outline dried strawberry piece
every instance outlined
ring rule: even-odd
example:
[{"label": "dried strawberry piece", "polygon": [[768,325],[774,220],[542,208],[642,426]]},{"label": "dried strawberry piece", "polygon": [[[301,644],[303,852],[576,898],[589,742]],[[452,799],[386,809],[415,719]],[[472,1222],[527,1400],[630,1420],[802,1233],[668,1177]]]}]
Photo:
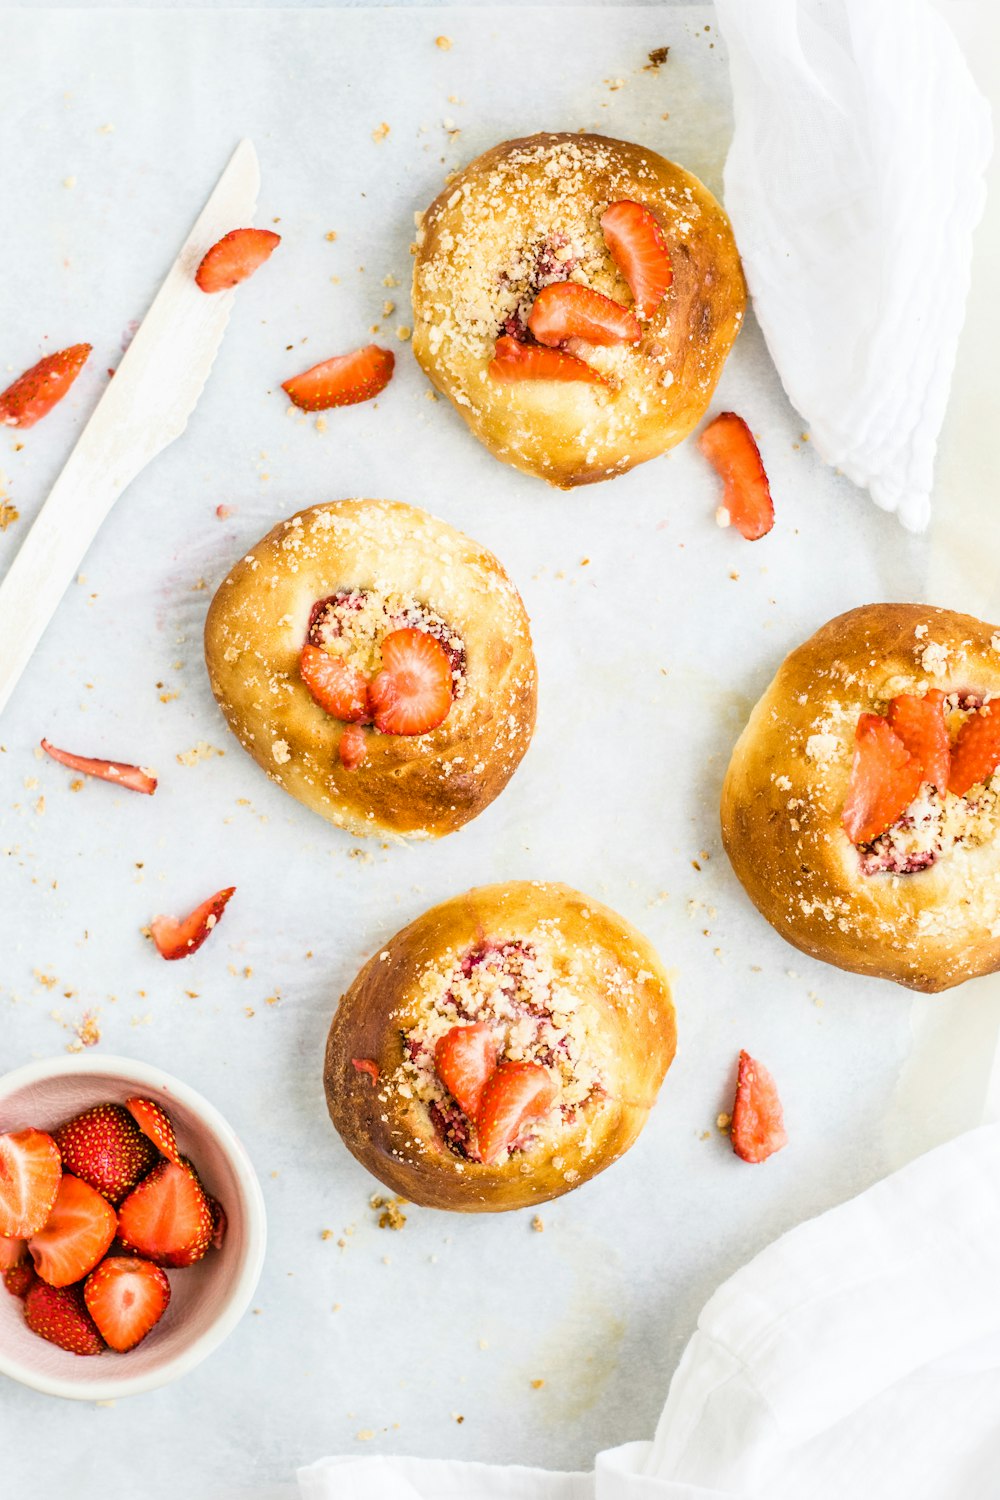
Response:
[{"label": "dried strawberry piece", "polygon": [[270,256],[280,242],[280,236],[272,231],[254,228],[239,228],[229,232],[206,252],[195,274],[195,279],[201,291],[212,294],[231,288],[250,277]]},{"label": "dried strawberry piece", "polygon": [[895,823],[917,796],[923,777],[921,764],[912,758],[885,718],[871,713],[861,714],[857,725],[855,753],[842,818],[843,829],[854,844],[869,844]]},{"label": "dried strawberry piece", "polygon": [[393,374],[395,360],[393,352],[372,344],[347,354],[333,357],[284,382],[282,388],[295,406],[307,411],[317,411],[364,402],[378,396],[388,384]]},{"label": "dried strawberry piece", "polygon": [[90,354],[92,345],[80,343],[44,357],[12,383],[0,396],[0,424],[25,429],[31,427],[49,412],[66,394],[78,376]]},{"label": "dried strawberry piece", "polygon": [[54,746],[44,737],[41,741],[41,747],[52,759],[74,771],[108,781],[134,791],[151,795],[157,788],[157,778],[141,767],[132,764],[80,756]]},{"label": "dried strawberry piece", "polygon": [[775,1082],[768,1070],[742,1049],[739,1055],[737,1086],[731,1125],[731,1139],[734,1151],[741,1159],[751,1163],[760,1163],[785,1146],[788,1138],[784,1127],[782,1107]]},{"label": "dried strawberry piece", "polygon": [[157,916],[150,925],[150,933],[161,956],[168,960],[176,960],[193,954],[205,941],[221,918],[228,902],[235,891],[234,887],[220,890],[204,902],[185,918],[180,920],[167,916]]},{"label": "dried strawberry piece", "polygon": [[724,412],[709,423],[698,439],[699,448],[715,469],[724,484],[723,502],[717,515],[721,525],[733,525],[748,540],[758,540],[773,528],[774,509],[766,473],[755,441],[746,422],[734,412]]}]

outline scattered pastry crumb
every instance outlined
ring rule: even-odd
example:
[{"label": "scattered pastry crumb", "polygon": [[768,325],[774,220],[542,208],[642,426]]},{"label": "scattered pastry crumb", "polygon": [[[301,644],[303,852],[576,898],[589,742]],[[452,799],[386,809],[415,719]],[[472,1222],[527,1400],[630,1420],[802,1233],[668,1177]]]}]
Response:
[{"label": "scattered pastry crumb", "polygon": [[396,287],[401,283],[390,273],[382,278],[382,285],[388,288]]},{"label": "scattered pastry crumb", "polygon": [[435,38],[435,45],[441,50],[446,51],[450,50],[453,44],[450,38],[445,35],[440,35]]},{"label": "scattered pastry crumb", "polygon": [[720,1132],[727,1133],[731,1125],[731,1114],[724,1112],[720,1112],[716,1118],[716,1127]]},{"label": "scattered pastry crumb", "polygon": [[20,514],[17,508],[5,497],[0,497],[0,533],[5,531],[20,519]]},{"label": "scattered pastry crumb", "polygon": [[291,759],[291,754],[287,743],[283,738],[272,742],[272,755],[275,761],[279,766],[288,763]]},{"label": "scattered pastry crumb", "polygon": [[643,70],[648,71],[656,72],[667,60],[670,50],[669,46],[663,46],[649,50],[648,57],[648,61]]},{"label": "scattered pastry crumb", "polygon": [[379,1194],[373,1194],[369,1201],[369,1207],[379,1213],[378,1226],[383,1229],[401,1230],[407,1221],[407,1216],[401,1212],[401,1206],[407,1203],[406,1198],[398,1197],[391,1199]]},{"label": "scattered pastry crumb", "polygon": [[337,239],[337,231],[326,231],[325,238],[327,242],[335,242]]},{"label": "scattered pastry crumb", "polygon": [[334,1233],[331,1229],[327,1228],[321,1231],[320,1237],[322,1241],[328,1241],[334,1238]]},{"label": "scattered pastry crumb", "polygon": [[76,176],[68,176],[62,180],[64,188],[71,189],[75,188],[77,181]]},{"label": "scattered pastry crumb", "polygon": [[396,330],[396,336],[402,341],[407,341],[410,339],[412,330],[409,325],[399,325]]},{"label": "scattered pastry crumb", "polygon": [[372,140],[377,144],[383,141],[390,133],[391,128],[388,123],[384,121],[372,131]]},{"label": "scattered pastry crumb", "polygon": [[530,1384],[532,1389],[537,1390],[543,1388],[545,1384],[544,1379],[538,1378],[531,1380]]},{"label": "scattered pastry crumb", "polygon": [[374,1430],[365,1428],[358,1431],[355,1438],[359,1441],[368,1441],[373,1439],[376,1435]]},{"label": "scattered pastry crumb", "polygon": [[76,1025],[75,1029],[77,1041],[67,1043],[67,1051],[73,1053],[97,1045],[101,1039],[101,1033],[95,1012],[87,1011]]},{"label": "scattered pastry crumb", "polygon": [[531,1221],[531,1228],[536,1232],[542,1233],[545,1228],[544,1222],[540,1215],[536,1214]]},{"label": "scattered pastry crumb", "polygon": [[935,642],[930,642],[924,649],[920,657],[922,669],[932,675],[944,675],[948,666],[948,650],[942,644]]},{"label": "scattered pastry crumb", "polygon": [[458,1424],[463,1424],[465,1419],[464,1415],[457,1413],[453,1412],[451,1415],[453,1420]]},{"label": "scattered pastry crumb", "polygon": [[199,741],[192,749],[176,754],[177,763],[187,766],[192,766],[211,757],[224,755],[224,750],[214,746],[205,741]]}]

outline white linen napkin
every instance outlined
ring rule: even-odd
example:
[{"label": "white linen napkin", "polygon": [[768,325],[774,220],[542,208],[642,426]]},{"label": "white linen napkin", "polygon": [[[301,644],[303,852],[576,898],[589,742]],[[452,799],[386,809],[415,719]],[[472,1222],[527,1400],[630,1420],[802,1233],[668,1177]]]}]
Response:
[{"label": "white linen napkin", "polygon": [[765,1500],[996,1500],[1000,1467],[1000,1125],[991,1123],[936,1149],[850,1201],[788,1232],[722,1285],[709,1301],[678,1367],[653,1442],[631,1443],[598,1455],[593,1475],[550,1473],[535,1469],[382,1457],[324,1459],[298,1472],[303,1500]]},{"label": "white linen napkin", "polygon": [[725,168],[725,199],[739,245],[756,315],[789,399],[804,419],[819,453],[916,532],[928,525],[934,461],[968,294],[973,231],[986,201],[983,175],[992,150],[990,112],[946,23],[927,0],[715,0],[729,55],[736,127]]}]

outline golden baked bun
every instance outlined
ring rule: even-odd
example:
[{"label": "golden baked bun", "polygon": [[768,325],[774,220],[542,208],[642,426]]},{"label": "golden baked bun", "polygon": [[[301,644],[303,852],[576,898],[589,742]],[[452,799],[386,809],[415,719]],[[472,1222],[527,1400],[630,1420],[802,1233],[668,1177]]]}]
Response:
[{"label": "golden baked bun", "polygon": [[517,590],[494,556],[454,528],[409,505],[387,501],[349,500],[312,506],[280,523],[234,566],[212,600],[204,636],[211,686],[235,735],[272,780],[320,815],[355,835],[438,837],[456,830],[487,807],[506,785],[529,746],[536,715],[536,670],[527,616]]},{"label": "golden baked bun", "polygon": [[[413,352],[435,386],[451,400],[474,433],[498,458],[564,489],[618,475],[678,444],[694,428],[707,407],[743,317],[747,292],[728,216],[695,176],[646,148],[592,134],[538,134],[502,144],[476,159],[443,189],[420,221],[413,281]],[[531,340],[528,323],[536,296],[544,288],[569,281],[613,300],[620,312],[639,313],[640,342],[604,346],[573,336],[561,347],[603,377],[604,383],[546,378],[500,381],[490,371],[500,337]],[[614,204],[638,206],[652,216],[651,234],[659,237],[674,278],[650,315],[644,315],[608,246],[601,217]]]},{"label": "golden baked bun", "polygon": [[427,911],[399,933],[365,965],[339,1004],[327,1041],[324,1080],[331,1120],[354,1156],[394,1192],[424,1206],[468,1212],[498,1211],[529,1206],[566,1193],[616,1161],[637,1138],[675,1053],[674,1010],[664,969],[649,942],[617,914],[564,885],[518,882],[477,888]]},{"label": "golden baked bun", "polygon": [[784,938],[806,953],[845,969],[887,979],[920,991],[939,991],[1000,968],[1000,775],[1000,703],[992,714],[989,699],[1000,698],[1000,631],[970,616],[924,605],[878,604],[855,609],[831,621],[789,655],[757,705],[734,750],[724,784],[721,809],[723,841],[737,875],[759,910]]}]

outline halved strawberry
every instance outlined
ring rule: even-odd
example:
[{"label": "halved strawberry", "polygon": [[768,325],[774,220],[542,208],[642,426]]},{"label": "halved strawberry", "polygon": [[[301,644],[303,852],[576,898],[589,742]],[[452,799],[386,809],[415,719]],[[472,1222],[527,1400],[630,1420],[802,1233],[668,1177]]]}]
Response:
[{"label": "halved strawberry", "polygon": [[491,1165],[512,1146],[526,1123],[544,1114],[554,1102],[557,1091],[554,1081],[546,1069],[535,1063],[503,1063],[497,1067],[485,1085],[476,1119],[477,1136],[481,1160]]},{"label": "halved strawberry", "polygon": [[0,1271],[5,1271],[18,1265],[25,1260],[27,1253],[26,1241],[19,1237],[5,1237],[0,1237]]},{"label": "halved strawberry", "polygon": [[842,818],[843,829],[854,844],[870,843],[895,823],[917,795],[923,776],[921,765],[912,758],[885,718],[866,712],[860,716],[856,731],[855,753]]},{"label": "halved strawberry", "polygon": [[359,723],[348,723],[340,736],[338,751],[340,760],[346,770],[354,771],[363,763],[367,756],[367,740],[363,729]]},{"label": "halved strawberry", "polygon": [[768,1070],[742,1049],[739,1055],[737,1086],[730,1132],[734,1152],[742,1159],[751,1163],[761,1163],[788,1143],[784,1126],[782,1107],[774,1080]]},{"label": "halved strawberry", "polygon": [[0,424],[25,429],[32,426],[49,412],[66,394],[84,366],[92,348],[90,344],[78,344],[44,357],[12,383],[0,396]]},{"label": "halved strawberry", "polygon": [[82,1286],[74,1285],[57,1288],[37,1279],[26,1294],[24,1305],[25,1321],[32,1332],[72,1354],[83,1356],[100,1355],[106,1347],[86,1307]]},{"label": "halved strawberry", "polygon": [[43,1229],[28,1238],[28,1247],[39,1276],[50,1285],[60,1287],[79,1281],[102,1259],[115,1235],[117,1221],[114,1209],[95,1189],[70,1173],[62,1177],[54,1205]]},{"label": "halved strawberry", "polygon": [[614,300],[578,283],[568,281],[549,284],[539,292],[533,304],[528,320],[528,328],[539,344],[556,347],[572,337],[579,337],[594,345],[607,346],[624,342],[637,343],[641,338],[641,326],[633,314]]},{"label": "halved strawberry", "polygon": [[296,407],[309,411],[324,410],[363,402],[378,396],[388,384],[393,374],[395,360],[392,352],[371,344],[350,353],[330,358],[283,383],[282,388]]},{"label": "halved strawberry", "polygon": [[302,647],[299,664],[301,677],[313,699],[331,716],[346,722],[364,722],[368,717],[367,682],[363,673],[344,659],[308,643]]},{"label": "halved strawberry", "polygon": [[487,1083],[497,1068],[497,1051],[490,1028],[487,1024],[481,1022],[453,1027],[439,1039],[435,1047],[435,1067],[439,1077],[470,1121],[476,1119]]},{"label": "halved strawberry", "polygon": [[651,319],[673,279],[670,257],[660,224],[648,208],[634,201],[624,200],[610,205],[601,217],[601,228],[606,243],[616,265],[628,284],[633,296],[637,310],[642,317]]},{"label": "halved strawberry", "polygon": [[169,1305],[171,1293],[170,1283],[163,1270],[149,1261],[135,1257],[108,1257],[90,1274],[83,1288],[86,1307],[106,1344],[119,1352],[126,1352],[139,1344],[157,1324]]},{"label": "halved strawberry", "polygon": [[224,1242],[228,1226],[228,1219],[222,1204],[216,1199],[209,1196],[207,1201],[211,1212],[213,1229],[211,1243],[212,1248],[220,1250]]},{"label": "halved strawberry", "polygon": [[24,1240],[42,1228],[48,1218],[56,1198],[62,1171],[60,1154],[52,1136],[33,1129],[0,1135],[0,1235]]},{"label": "halved strawberry", "polygon": [[452,667],[447,652],[437,639],[424,631],[412,627],[390,632],[381,641],[382,669],[368,686],[368,702],[376,727],[385,734],[419,735],[437,728],[448,715],[453,701]]},{"label": "halved strawberry", "polygon": [[774,510],[767,477],[756,443],[745,421],[734,413],[725,411],[709,423],[698,439],[699,447],[723,481],[724,489],[723,503],[717,517],[723,525],[733,524],[745,539],[756,540],[767,534],[774,525]]},{"label": "halved strawberry", "polygon": [[179,1164],[181,1160],[172,1123],[164,1110],[154,1101],[137,1097],[126,1099],[125,1107],[140,1130],[149,1140],[160,1154],[169,1160]]},{"label": "halved strawberry", "polygon": [[986,703],[965,721],[958,733],[952,752],[949,790],[963,797],[974,785],[987,782],[1000,764],[1000,711],[995,703]]},{"label": "halved strawberry", "polygon": [[3,1272],[3,1283],[7,1292],[16,1297],[25,1298],[36,1280],[36,1275],[30,1259],[26,1259],[9,1268]]},{"label": "halved strawberry", "polygon": [[195,273],[196,283],[204,293],[214,293],[233,287],[253,274],[270,256],[280,242],[280,236],[272,231],[253,228],[240,228],[229,232],[206,252]]},{"label": "halved strawberry", "polygon": [[212,1211],[199,1181],[189,1165],[163,1161],[125,1200],[119,1211],[118,1234],[124,1250],[135,1252],[161,1266],[180,1267],[191,1265],[204,1256],[212,1241],[214,1230]]},{"label": "halved strawberry", "polygon": [[74,771],[108,781],[140,793],[151,794],[157,789],[157,779],[151,773],[136,765],[80,756],[54,746],[43,737],[41,747],[51,758]]},{"label": "halved strawberry", "polygon": [[176,960],[192,954],[202,945],[219,921],[236,888],[221,889],[204,902],[185,918],[180,920],[166,916],[158,916],[150,923],[150,931],[157,950],[166,960]]},{"label": "halved strawberry", "polygon": [[524,343],[509,335],[502,335],[496,342],[493,359],[488,367],[488,375],[497,381],[508,383],[529,380],[580,381],[596,384],[607,384],[605,378],[593,367],[582,360],[560,350]]},{"label": "halved strawberry", "polygon": [[371,1078],[373,1085],[377,1085],[380,1076],[378,1066],[372,1059],[352,1058],[352,1065],[357,1072],[365,1073]]},{"label": "halved strawberry", "polygon": [[951,755],[949,734],[943,711],[944,693],[939,690],[931,690],[922,697],[908,694],[899,695],[891,701],[887,717],[888,723],[910,755],[920,766],[923,779],[942,792],[947,789],[950,775]]},{"label": "halved strawberry", "polygon": [[104,1104],[93,1107],[62,1125],[53,1134],[61,1155],[64,1169],[86,1183],[114,1205],[118,1204],[156,1164],[158,1156],[155,1146],[139,1128],[127,1110],[116,1104]]}]

